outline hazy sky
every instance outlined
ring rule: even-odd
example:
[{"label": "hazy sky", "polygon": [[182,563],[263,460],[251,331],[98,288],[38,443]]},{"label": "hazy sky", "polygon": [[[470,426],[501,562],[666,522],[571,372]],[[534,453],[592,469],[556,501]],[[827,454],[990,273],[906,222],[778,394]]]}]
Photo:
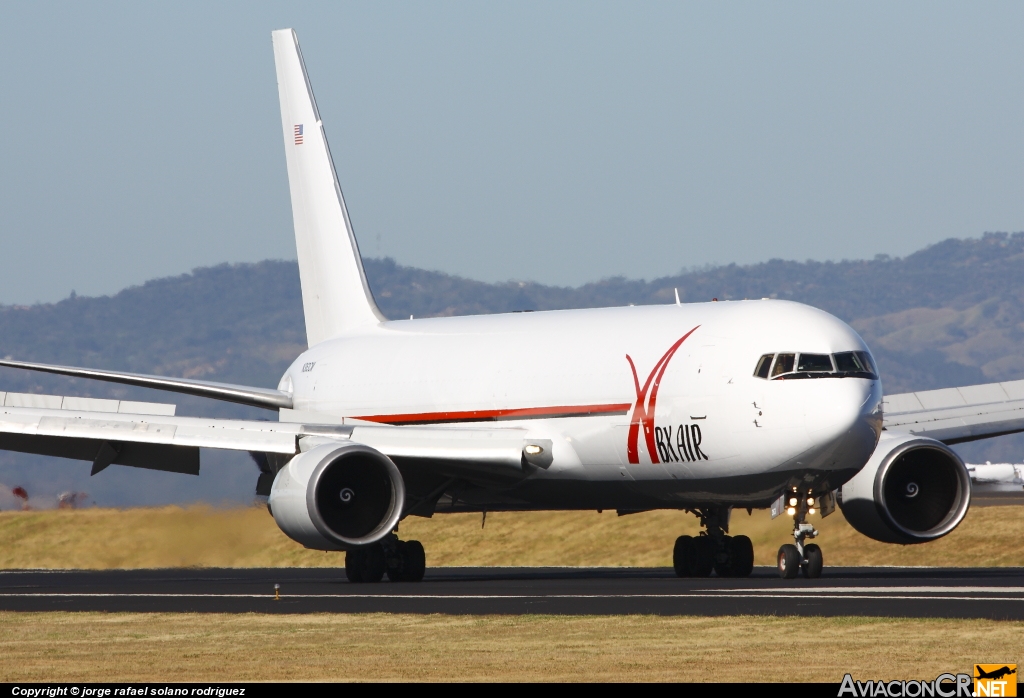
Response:
[{"label": "hazy sky", "polygon": [[833,259],[905,254],[947,237],[1024,229],[1024,4],[1020,3],[539,3],[277,3],[4,3],[0,66],[0,304],[58,300],[71,292],[102,295],[151,278],[222,262],[295,257],[270,32],[291,25],[298,33],[363,253],[485,280],[523,279],[573,285],[611,275],[649,278],[708,263],[755,262],[772,258]]}]

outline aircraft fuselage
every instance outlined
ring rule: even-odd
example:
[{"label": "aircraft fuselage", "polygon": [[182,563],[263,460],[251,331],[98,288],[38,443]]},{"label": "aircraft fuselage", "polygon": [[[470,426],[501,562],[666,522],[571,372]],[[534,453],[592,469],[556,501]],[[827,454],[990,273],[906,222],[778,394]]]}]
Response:
[{"label": "aircraft fuselage", "polygon": [[826,376],[800,380],[766,379],[753,375],[762,355],[778,353],[830,355],[868,349],[852,328],[824,311],[789,301],[756,300],[388,321],[326,341],[301,354],[282,378],[282,389],[293,392],[295,409],[384,424],[500,425],[527,429],[530,438],[551,440],[553,461],[545,468],[529,468],[518,482],[505,483],[505,493],[534,507],[641,508],[709,503],[766,506],[787,487],[823,492],[840,486],[864,465],[876,445],[881,426],[882,384],[875,378]]}]

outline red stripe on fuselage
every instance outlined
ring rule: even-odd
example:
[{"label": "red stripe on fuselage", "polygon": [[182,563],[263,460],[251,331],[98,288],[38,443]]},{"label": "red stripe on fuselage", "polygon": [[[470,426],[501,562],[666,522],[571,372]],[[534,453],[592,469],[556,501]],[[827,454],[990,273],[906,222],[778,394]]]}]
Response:
[{"label": "red stripe on fuselage", "polygon": [[355,419],[385,424],[426,424],[460,422],[502,421],[507,420],[570,417],[579,417],[595,415],[626,414],[632,403],[575,406],[554,406],[550,407],[440,412],[365,416],[353,417]]}]

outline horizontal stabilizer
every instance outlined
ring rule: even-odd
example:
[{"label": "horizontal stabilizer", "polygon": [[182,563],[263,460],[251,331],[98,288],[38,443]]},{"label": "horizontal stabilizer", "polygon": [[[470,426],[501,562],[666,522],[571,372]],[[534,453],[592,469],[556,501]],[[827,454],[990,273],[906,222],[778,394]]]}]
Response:
[{"label": "horizontal stabilizer", "polygon": [[124,384],[192,395],[268,409],[290,408],[292,404],[292,396],[284,391],[170,377],[63,366],[8,360],[0,360],[0,366],[23,369]]}]

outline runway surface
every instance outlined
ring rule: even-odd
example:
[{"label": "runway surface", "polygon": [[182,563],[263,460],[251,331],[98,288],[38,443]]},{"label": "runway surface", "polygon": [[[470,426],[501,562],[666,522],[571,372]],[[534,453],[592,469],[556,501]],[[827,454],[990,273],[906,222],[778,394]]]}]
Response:
[{"label": "runway surface", "polygon": [[[816,616],[845,615],[1024,619],[1024,568],[957,569],[941,568],[827,568],[821,579],[780,580],[773,568],[757,568],[748,579],[678,579],[670,569],[607,568],[431,568],[422,583],[349,584],[342,569],[314,569],[180,569],[96,571],[0,571],[0,611],[77,611],[339,613],[377,612],[467,614],[621,614],[710,615],[761,614]],[[274,584],[280,584],[280,600],[274,600]]]}]

